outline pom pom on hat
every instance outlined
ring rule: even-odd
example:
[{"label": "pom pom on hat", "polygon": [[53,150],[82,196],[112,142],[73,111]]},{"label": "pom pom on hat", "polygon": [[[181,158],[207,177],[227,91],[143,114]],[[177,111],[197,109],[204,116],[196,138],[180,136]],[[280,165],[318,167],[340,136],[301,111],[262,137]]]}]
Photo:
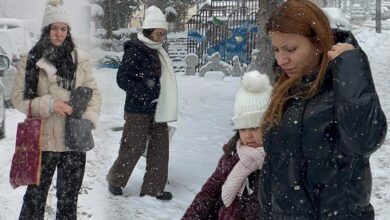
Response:
[{"label": "pom pom on hat", "polygon": [[257,71],[252,71],[244,74],[241,83],[240,87],[236,94],[234,109],[234,117],[232,118],[234,125],[235,129],[239,129],[254,128],[259,127],[262,116],[266,109],[269,101],[272,89],[268,76]]},{"label": "pom pom on hat", "polygon": [[244,74],[241,83],[241,85],[246,91],[254,93],[259,93],[267,91],[271,89],[272,89],[270,82],[266,74],[261,74],[257,71],[251,71]]},{"label": "pom pom on hat", "polygon": [[46,4],[54,6],[62,5],[62,0],[48,0],[48,3]]},{"label": "pom pom on hat", "polygon": [[66,24],[70,27],[69,17],[67,13],[63,7],[62,6],[63,1],[61,0],[50,0],[47,2],[47,6],[44,12],[43,20],[42,22],[41,29],[42,29],[51,24],[58,22],[64,23]]},{"label": "pom pom on hat", "polygon": [[145,17],[143,22],[142,29],[152,29],[157,28],[168,29],[168,24],[166,21],[165,15],[163,13],[158,7],[154,6],[150,6],[150,7],[146,9],[145,13]]}]

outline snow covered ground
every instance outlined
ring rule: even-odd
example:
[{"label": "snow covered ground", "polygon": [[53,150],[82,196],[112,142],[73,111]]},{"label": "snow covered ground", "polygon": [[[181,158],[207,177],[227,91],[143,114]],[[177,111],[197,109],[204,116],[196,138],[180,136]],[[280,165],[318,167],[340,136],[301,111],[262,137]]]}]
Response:
[{"label": "snow covered ground", "polygon": [[[117,197],[113,196],[108,192],[105,176],[117,155],[121,132],[112,132],[111,127],[122,126],[123,118],[124,92],[117,87],[115,80],[116,69],[94,69],[95,75],[103,94],[103,103],[100,121],[101,125],[94,133],[96,147],[91,151],[87,153],[87,163],[84,181],[79,199],[78,217],[82,220],[88,219],[99,220],[131,220],[135,219],[166,220],[179,219],[202,185],[214,169],[218,160],[222,153],[222,146],[233,133],[233,127],[230,120],[233,111],[234,95],[239,85],[239,78],[228,77],[223,80],[207,79],[194,76],[184,76],[182,72],[177,74],[179,89],[179,121],[173,124],[177,129],[170,147],[169,182],[165,190],[171,191],[174,197],[172,201],[166,202],[159,201],[151,197],[139,197],[145,166],[145,158],[140,159],[127,186],[124,190],[124,196]],[[23,120],[25,116],[14,109],[6,109],[6,138],[0,141],[0,220],[10,220],[17,219],[21,208],[25,187],[20,187],[14,190],[9,183],[9,171],[14,149],[16,124]],[[377,90],[385,113],[390,117],[390,73],[390,30],[385,30],[380,34],[376,34],[373,28],[366,27],[354,29],[357,38],[369,57]],[[390,140],[386,142],[371,158],[371,163],[373,174],[373,185],[372,202],[376,210],[376,220],[386,220],[390,218],[390,150]],[[48,196],[46,219],[55,219],[55,183]]]}]

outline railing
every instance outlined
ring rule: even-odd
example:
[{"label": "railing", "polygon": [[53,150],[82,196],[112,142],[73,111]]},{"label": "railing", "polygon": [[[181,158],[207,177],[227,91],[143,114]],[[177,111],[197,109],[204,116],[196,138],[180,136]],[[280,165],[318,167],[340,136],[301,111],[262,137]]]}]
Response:
[{"label": "railing", "polygon": [[226,40],[230,37],[231,31],[241,26],[256,27],[256,32],[251,29],[245,34],[246,38],[246,56],[242,57],[241,61],[245,60],[247,63],[250,59],[250,55],[255,46],[255,42],[257,29],[255,24],[256,14],[259,7],[259,2],[251,0],[212,0],[210,7],[206,7],[201,10],[199,14],[192,16],[191,18],[187,23],[188,31],[187,48],[187,52],[196,54],[200,60],[200,64],[203,65],[206,61],[204,58],[210,48],[216,45],[220,47],[221,54],[221,59],[227,62],[230,62],[232,56],[226,57]]}]

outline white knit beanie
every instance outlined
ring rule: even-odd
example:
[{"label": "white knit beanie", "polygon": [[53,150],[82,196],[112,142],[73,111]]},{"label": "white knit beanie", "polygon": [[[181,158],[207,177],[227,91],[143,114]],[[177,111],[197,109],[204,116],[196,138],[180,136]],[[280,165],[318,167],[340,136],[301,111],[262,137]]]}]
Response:
[{"label": "white knit beanie", "polygon": [[47,6],[44,12],[43,21],[41,26],[41,30],[42,29],[49,25],[53,23],[60,22],[67,24],[70,28],[70,24],[68,15],[64,8],[62,6],[62,0],[49,0],[47,4]]},{"label": "white knit beanie", "polygon": [[254,128],[259,127],[263,114],[267,107],[271,93],[272,89],[268,76],[257,71],[251,71],[244,74],[241,83],[240,87],[236,94],[235,100],[233,121],[235,129],[239,129]]},{"label": "white knit beanie", "polygon": [[152,29],[157,28],[168,29],[168,24],[166,21],[165,15],[163,13],[158,7],[154,6],[150,6],[150,7],[146,9],[145,13],[145,17],[143,22],[142,29]]}]

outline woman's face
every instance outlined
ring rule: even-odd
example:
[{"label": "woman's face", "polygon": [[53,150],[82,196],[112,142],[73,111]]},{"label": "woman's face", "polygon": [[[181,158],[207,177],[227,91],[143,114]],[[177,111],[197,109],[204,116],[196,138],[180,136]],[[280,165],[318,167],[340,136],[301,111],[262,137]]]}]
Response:
[{"label": "woman's face", "polygon": [[247,129],[239,129],[239,134],[241,142],[245,145],[248,146],[255,148],[263,146],[262,145],[262,141],[261,137],[260,130],[259,128],[249,128]]},{"label": "woman's face", "polygon": [[55,46],[61,46],[65,40],[66,37],[69,31],[68,25],[64,23],[60,22],[56,22],[58,23],[54,23],[51,25],[49,35],[51,44]]},{"label": "woman's face", "polygon": [[271,39],[273,51],[278,64],[290,78],[293,77],[299,77],[309,73],[317,67],[320,63],[321,55],[322,51],[308,38],[304,36],[299,34],[290,33],[272,32],[268,32]]},{"label": "woman's face", "polygon": [[163,39],[166,34],[166,30],[161,28],[157,28],[151,33],[150,38],[151,40],[155,42],[162,42]]}]

